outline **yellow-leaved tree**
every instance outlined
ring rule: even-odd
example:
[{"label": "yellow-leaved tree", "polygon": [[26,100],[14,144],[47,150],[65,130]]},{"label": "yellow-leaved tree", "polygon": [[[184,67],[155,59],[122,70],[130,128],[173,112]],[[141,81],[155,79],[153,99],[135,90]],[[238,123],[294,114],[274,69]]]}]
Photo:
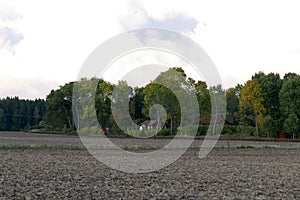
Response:
[{"label": "yellow-leaved tree", "polygon": [[262,125],[263,120],[263,116],[266,110],[263,105],[264,100],[262,96],[262,90],[259,83],[253,80],[248,80],[250,81],[247,81],[241,92],[241,96],[239,102],[239,108],[240,120],[246,124],[250,125],[254,125],[255,123],[256,133],[257,138],[258,136],[258,127]]}]

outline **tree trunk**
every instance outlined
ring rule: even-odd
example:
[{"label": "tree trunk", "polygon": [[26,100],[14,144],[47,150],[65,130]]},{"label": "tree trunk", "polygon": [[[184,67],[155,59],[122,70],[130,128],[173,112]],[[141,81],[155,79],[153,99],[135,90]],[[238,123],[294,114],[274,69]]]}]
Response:
[{"label": "tree trunk", "polygon": [[215,132],[217,120],[217,116],[215,116],[213,128],[213,132],[212,135],[215,135]]},{"label": "tree trunk", "polygon": [[72,128],[72,124],[70,119],[68,115],[68,112],[64,104],[63,105],[63,106],[67,120],[70,128]]},{"label": "tree trunk", "polygon": [[161,125],[160,121],[160,117],[158,117],[158,122],[157,123],[155,136],[157,136],[158,130],[159,130],[161,126],[160,123]]},{"label": "tree trunk", "polygon": [[258,136],[258,130],[257,117],[255,119],[256,133],[257,138]]},{"label": "tree trunk", "polygon": [[171,113],[170,115],[170,119],[171,123],[170,121],[171,131],[171,135],[173,135],[173,117]]}]

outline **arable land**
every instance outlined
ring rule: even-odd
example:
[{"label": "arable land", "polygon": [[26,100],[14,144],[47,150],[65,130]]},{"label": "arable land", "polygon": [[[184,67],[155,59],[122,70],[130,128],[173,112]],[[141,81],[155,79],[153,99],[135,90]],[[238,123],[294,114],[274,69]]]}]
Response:
[{"label": "arable land", "polygon": [[[207,157],[199,159],[198,155],[202,140],[195,140],[190,149],[174,163],[160,170],[154,172],[133,174],[123,172],[109,168],[93,157],[85,148],[78,136],[6,132],[0,132],[0,199],[300,199],[300,143],[296,142],[274,141],[270,142],[264,141],[254,141],[224,140],[218,141],[215,149],[211,151]],[[159,148],[170,141],[166,139],[146,139],[112,138],[111,141],[119,146],[138,152],[145,152],[146,147]]]}]

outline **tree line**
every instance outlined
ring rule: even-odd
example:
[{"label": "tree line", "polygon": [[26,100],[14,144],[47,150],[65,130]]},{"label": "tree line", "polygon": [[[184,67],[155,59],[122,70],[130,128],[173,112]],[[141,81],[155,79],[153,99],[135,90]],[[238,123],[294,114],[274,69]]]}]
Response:
[{"label": "tree line", "polygon": [[45,120],[45,100],[40,99],[32,100],[28,100],[20,99],[17,97],[9,97],[0,99],[0,131],[12,131],[29,130],[33,128],[41,122],[41,121]]},{"label": "tree line", "polygon": [[[160,104],[165,108],[166,112],[165,120],[166,130],[161,130],[162,134],[174,134],[180,128],[181,112],[179,102],[173,91],[155,81],[168,82],[177,90],[184,89],[194,94],[199,102],[200,116],[200,122],[211,120],[211,93],[217,93],[226,97],[226,113],[225,120],[232,126],[224,126],[223,133],[244,137],[271,137],[276,138],[279,130],[283,130],[286,137],[291,138],[298,138],[300,134],[300,76],[295,73],[286,73],[282,79],[279,74],[273,73],[266,74],[262,72],[255,73],[247,82],[225,90],[220,85],[210,87],[202,80],[197,81],[187,76],[182,68],[175,67],[163,72],[153,81],[144,87],[131,87],[124,81],[119,81],[118,84],[113,84],[102,79],[95,78],[89,79],[81,79],[80,81],[67,83],[56,90],[52,90],[45,100],[21,100],[17,98],[0,99],[0,130],[19,130],[37,128],[43,128],[48,131],[62,131],[69,132],[79,128],[97,132],[97,127],[88,127],[94,114],[101,126],[109,128],[111,134],[124,134],[124,126],[116,123],[126,117],[122,108],[117,106],[127,104],[130,117],[135,124],[140,124],[149,118],[149,110],[153,104]],[[85,103],[78,111],[78,119],[73,119],[72,107],[73,95],[73,87],[79,83],[81,91],[92,91],[91,83],[95,81],[96,87],[90,98],[95,104]],[[198,135],[206,134],[207,126],[199,124]],[[77,121],[81,121],[80,127],[75,126]],[[78,98],[79,103],[84,100]],[[171,82],[176,78],[177,82]],[[193,111],[189,111],[192,116]]]}]

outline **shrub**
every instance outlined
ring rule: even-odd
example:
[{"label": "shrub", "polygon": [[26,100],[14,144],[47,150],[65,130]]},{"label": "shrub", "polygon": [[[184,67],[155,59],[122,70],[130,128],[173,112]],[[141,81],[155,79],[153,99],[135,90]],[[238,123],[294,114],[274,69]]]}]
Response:
[{"label": "shrub", "polygon": [[113,126],[113,127],[109,129],[108,134],[109,135],[116,135],[123,136],[127,136],[127,135],[124,131],[119,128],[115,126]]},{"label": "shrub", "polygon": [[245,137],[254,136],[256,135],[256,131],[255,127],[247,125],[240,125],[239,128],[241,136],[247,136]]},{"label": "shrub", "polygon": [[52,125],[46,125],[46,130],[49,131],[54,131],[54,126]]},{"label": "shrub", "polygon": [[208,128],[210,126],[206,125],[199,125],[198,127],[197,136],[203,136],[207,134]]},{"label": "shrub", "polygon": [[31,126],[30,129],[43,129],[47,126],[43,125],[38,124],[38,125]]},{"label": "shrub", "polygon": [[292,137],[294,140],[298,135],[298,133],[300,129],[299,122],[299,120],[296,114],[292,113],[288,116],[289,117],[285,119],[284,124],[284,130],[288,137]]},{"label": "shrub", "polygon": [[155,135],[156,130],[155,129],[151,129],[149,130],[131,130],[127,131],[127,134],[134,137],[150,137]]},{"label": "shrub", "polygon": [[91,135],[103,135],[104,133],[99,127],[93,126],[88,129],[88,130]]},{"label": "shrub", "polygon": [[171,132],[170,129],[164,129],[160,130],[157,134],[157,136],[170,136]]},{"label": "shrub", "polygon": [[267,116],[263,119],[262,134],[262,136],[266,137],[267,135],[268,139],[270,137],[277,137],[275,124],[273,118],[269,115]]},{"label": "shrub", "polygon": [[227,135],[235,135],[240,133],[240,130],[238,126],[225,126],[225,124],[222,130],[222,134]]},{"label": "shrub", "polygon": [[80,129],[80,134],[87,135],[102,135],[105,133],[100,129],[98,128],[100,127],[94,126],[90,127],[85,127]]},{"label": "shrub", "polygon": [[192,136],[192,134],[193,132],[197,134],[198,130],[198,127],[196,126],[186,126],[178,128],[178,133],[179,135],[183,135]]}]

